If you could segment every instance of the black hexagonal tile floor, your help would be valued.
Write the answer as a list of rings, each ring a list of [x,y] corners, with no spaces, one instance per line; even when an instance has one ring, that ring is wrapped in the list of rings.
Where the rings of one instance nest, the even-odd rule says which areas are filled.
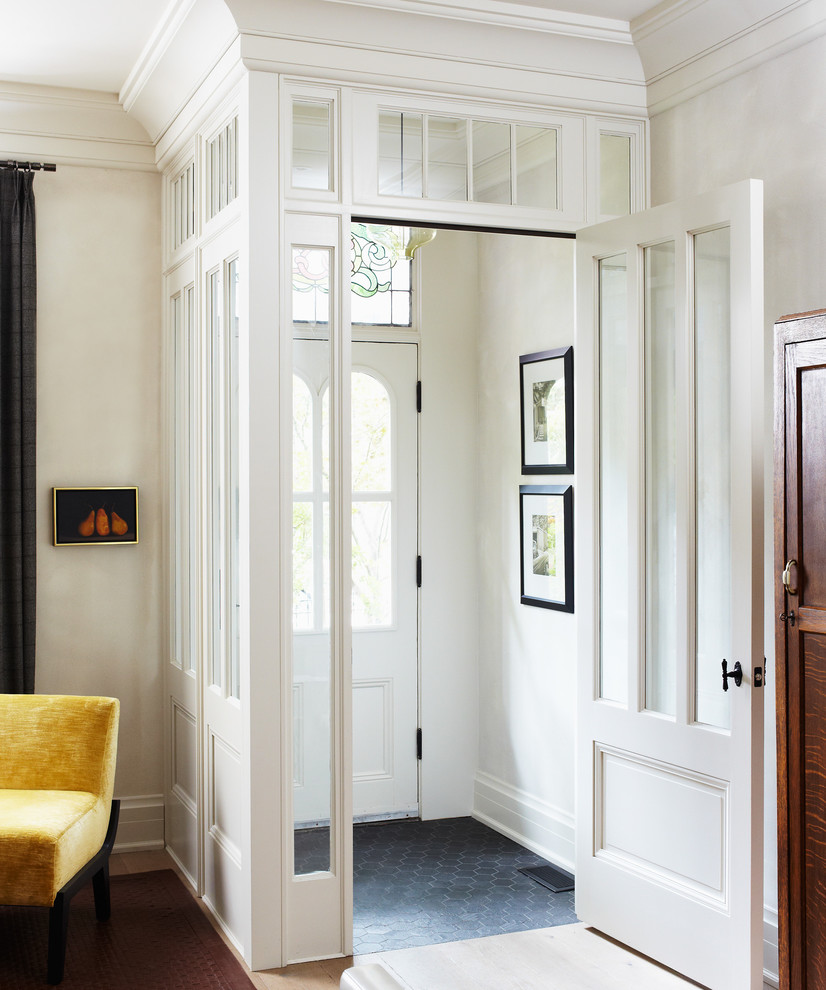
[[[545,865],[546,861],[474,819],[460,818],[424,822],[408,820],[354,826],[354,952],[366,953],[575,923],[573,890],[556,894],[519,872],[519,868]]]

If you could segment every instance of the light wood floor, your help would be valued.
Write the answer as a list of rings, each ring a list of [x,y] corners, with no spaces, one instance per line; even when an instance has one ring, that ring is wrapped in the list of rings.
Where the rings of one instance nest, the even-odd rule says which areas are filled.
[[[363,962],[380,962],[411,990],[475,990],[494,985],[488,981],[495,972],[497,990],[690,990],[697,985],[628,950],[581,924],[494,937],[296,965],[252,974],[199,900],[202,909],[249,975],[257,990],[331,990],[338,987],[343,970]],[[170,868],[179,872],[173,860],[164,851],[115,854],[109,860],[112,875]]]

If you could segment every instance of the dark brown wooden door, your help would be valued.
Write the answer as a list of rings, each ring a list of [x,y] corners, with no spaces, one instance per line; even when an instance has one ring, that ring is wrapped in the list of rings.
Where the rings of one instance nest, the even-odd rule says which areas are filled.
[[[780,973],[782,990],[826,990],[826,310],[815,313],[785,318],[776,325],[775,383],[776,399],[775,434],[775,580],[777,675]]]

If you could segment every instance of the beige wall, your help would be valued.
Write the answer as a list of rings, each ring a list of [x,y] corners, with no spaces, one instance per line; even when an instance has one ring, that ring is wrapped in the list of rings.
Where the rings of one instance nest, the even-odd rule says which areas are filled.
[[[153,173],[60,166],[56,174],[41,174],[35,179],[38,271],[38,574],[36,690],[40,693],[104,694],[120,697],[122,707],[116,792],[120,797],[158,795],[163,791],[162,672],[161,611],[162,597],[161,538],[161,446],[160,177]],[[52,547],[51,487],[139,485],[140,541],[138,546]]]
[[[826,101],[823,89],[823,66],[826,59],[826,38],[820,38],[653,118],[651,125],[652,200],[655,205],[746,178],[764,180],[766,401],[768,432],[766,438],[766,576],[766,650],[768,666],[766,695],[765,898],[769,923],[777,904],[775,800],[774,637],[771,484],[772,339],[774,321],[783,315],[826,307],[826,269],[822,261],[826,237],[826,128],[823,123]],[[769,970],[776,962],[766,957]]]

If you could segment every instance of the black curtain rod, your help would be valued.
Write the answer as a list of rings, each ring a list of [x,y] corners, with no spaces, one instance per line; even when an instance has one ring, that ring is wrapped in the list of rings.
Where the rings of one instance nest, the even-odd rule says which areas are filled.
[[[0,169],[9,169],[29,171],[41,171],[55,172],[57,168],[56,164],[52,163],[28,162],[9,160],[7,161],[0,161]]]

